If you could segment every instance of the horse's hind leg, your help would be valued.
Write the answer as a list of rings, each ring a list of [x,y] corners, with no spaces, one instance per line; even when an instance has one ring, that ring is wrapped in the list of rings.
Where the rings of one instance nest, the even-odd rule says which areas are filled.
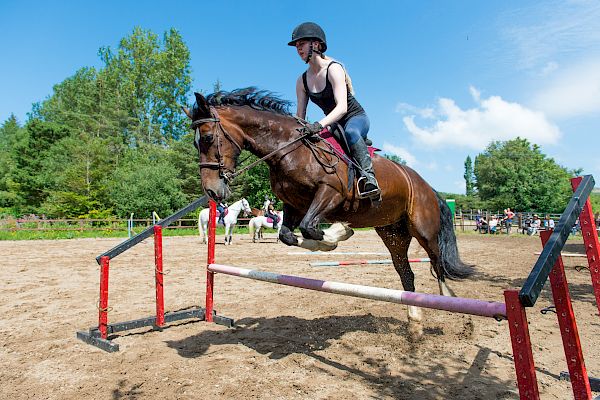
[[[401,280],[404,290],[415,292],[414,275],[408,260],[408,251],[412,237],[409,233],[405,219],[392,225],[374,228],[390,252],[394,266]],[[409,324],[408,329],[412,340],[417,340],[423,335],[422,318],[422,311],[419,307],[413,306],[408,306],[408,320]]]

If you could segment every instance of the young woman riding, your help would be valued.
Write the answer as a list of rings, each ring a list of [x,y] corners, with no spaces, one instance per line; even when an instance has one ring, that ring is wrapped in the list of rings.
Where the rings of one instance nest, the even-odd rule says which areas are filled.
[[[371,158],[368,152],[365,141],[370,125],[368,117],[362,107],[354,97],[352,83],[343,66],[323,53],[328,49],[325,34],[321,27],[315,23],[306,22],[297,26],[292,33],[292,40],[287,44],[296,47],[298,54],[309,67],[296,81],[297,106],[297,116],[303,119],[306,117],[306,110],[309,99],[323,110],[325,117],[317,122],[307,125],[306,130],[313,134],[317,134],[325,127],[337,122],[344,128],[346,138],[353,156],[360,165],[363,176],[359,179],[359,197],[379,199],[380,193],[379,185],[375,177]],[[363,185],[360,180],[365,180]]]

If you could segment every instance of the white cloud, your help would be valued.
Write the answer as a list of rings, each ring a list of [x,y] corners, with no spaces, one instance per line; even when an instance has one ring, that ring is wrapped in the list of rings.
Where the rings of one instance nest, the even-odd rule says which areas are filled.
[[[589,55],[590,51],[599,53],[600,33],[600,3],[594,0],[590,1],[572,1],[568,2],[555,0],[540,2],[531,6],[524,6],[505,13],[499,17],[498,23],[504,35],[510,44],[510,48],[503,50],[508,58],[514,58],[517,65],[523,68],[537,68],[557,58],[570,57],[585,52]]]
[[[390,153],[398,156],[405,161],[406,161],[407,165],[413,168],[418,164],[416,157],[407,150],[405,148],[393,145],[388,142],[384,142],[383,149],[386,153]]]
[[[418,126],[415,121],[416,115],[410,115],[403,118],[406,127],[417,142],[426,147],[454,146],[482,150],[493,140],[509,140],[518,136],[527,139],[536,144],[555,144],[560,136],[559,128],[547,120],[543,113],[529,109],[517,103],[505,101],[499,96],[492,96],[482,99],[479,91],[475,88],[470,88],[471,94],[478,107],[462,110],[452,99],[440,98],[435,113],[437,121],[428,127]]]
[[[596,114],[600,113],[600,58],[593,60],[589,60],[562,71],[542,90],[534,96],[533,105],[538,109],[543,111],[551,117],[560,118],[565,118],[579,116],[589,114]]]
[[[407,103],[398,103],[396,107],[396,112],[403,114],[417,114],[423,118],[432,118],[435,111],[431,108],[419,108],[414,106]]]

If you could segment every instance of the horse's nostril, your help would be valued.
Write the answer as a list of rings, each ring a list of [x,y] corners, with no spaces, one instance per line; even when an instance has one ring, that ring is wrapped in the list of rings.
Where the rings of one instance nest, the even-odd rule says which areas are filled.
[[[209,189],[207,189],[206,192],[207,195],[212,199],[217,202],[220,201],[220,196],[217,195],[213,190]]]

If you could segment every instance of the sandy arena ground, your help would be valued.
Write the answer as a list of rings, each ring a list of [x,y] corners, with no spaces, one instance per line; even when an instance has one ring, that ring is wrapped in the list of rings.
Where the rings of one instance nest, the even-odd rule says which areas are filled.
[[[97,325],[99,268],[94,257],[118,244],[122,239],[85,239],[77,240],[0,242],[0,251],[4,254],[0,309],[0,399],[452,399],[518,399],[510,341],[506,322],[425,309],[425,336],[417,344],[408,341],[406,306],[309,291],[220,275],[216,276],[215,307],[219,313],[236,319],[235,330],[203,322],[175,324],[162,332],[142,329],[115,337],[122,351],[110,354],[77,340],[74,332]],[[299,250],[275,243],[273,233],[260,243],[252,244],[247,235],[235,235],[233,246],[222,246],[223,236],[218,237],[217,259],[220,263],[330,280],[401,289],[401,284],[392,266],[384,265],[333,267],[309,267],[309,261],[373,257],[288,255],[289,251]],[[536,259],[534,252],[540,250],[539,238],[478,235],[459,235],[459,248],[464,261],[477,265],[477,275],[465,282],[450,282],[457,295],[503,302],[503,289],[521,286]],[[110,275],[109,323],[151,316],[154,312],[153,243],[151,239],[112,260]],[[173,311],[204,304],[206,248],[197,237],[169,237],[164,239],[166,310]],[[535,307],[528,310],[538,380],[543,399],[572,399],[570,383],[556,379],[566,367],[556,316],[538,312],[552,303],[549,282]],[[585,264],[585,258],[564,258],[589,375],[600,377],[600,323],[588,271],[578,272],[573,267]],[[374,231],[361,231],[335,251],[385,251],[384,246]],[[437,285],[426,264],[414,264],[418,291],[437,294]],[[410,256],[427,257],[423,250],[413,243]],[[567,251],[583,251],[579,241],[569,241]]]

